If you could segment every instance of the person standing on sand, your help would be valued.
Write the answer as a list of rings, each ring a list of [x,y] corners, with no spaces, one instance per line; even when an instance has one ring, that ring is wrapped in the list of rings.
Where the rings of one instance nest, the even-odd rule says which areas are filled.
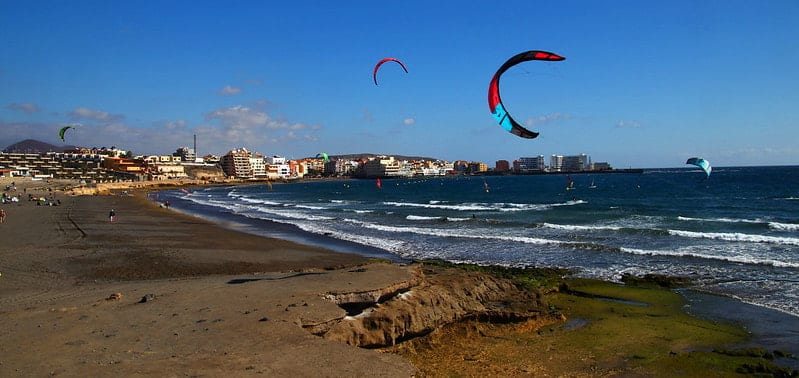
[[[4,209],[0,209],[0,223],[4,223],[6,215],[6,213]]]
[[[114,222],[116,217],[116,215],[114,209],[111,209],[110,213],[109,211],[109,218],[110,222]]]

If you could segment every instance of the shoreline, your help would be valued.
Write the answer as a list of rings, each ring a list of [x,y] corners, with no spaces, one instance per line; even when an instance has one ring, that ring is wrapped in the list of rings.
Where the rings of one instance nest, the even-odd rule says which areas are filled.
[[[0,348],[0,375],[88,374],[93,375],[162,375],[166,370],[188,374],[218,374],[329,375],[332,368],[339,375],[381,374],[385,376],[411,376],[419,373],[416,367],[395,353],[381,353],[315,337],[303,329],[307,324],[320,324],[342,316],[343,309],[321,297],[326,292],[361,292],[409,281],[413,274],[408,264],[373,264],[368,257],[236,231],[210,221],[156,206],[140,188],[127,195],[101,196],[70,196],[56,190],[54,197],[61,200],[61,206],[37,206],[32,202],[4,206],[9,216],[0,227],[3,243],[0,256],[0,312],[9,319],[0,329],[0,337],[7,341]],[[770,322],[765,311],[738,311],[743,303],[730,301],[724,306],[711,305],[716,309],[749,314],[749,319],[763,316],[764,335],[781,328]],[[114,224],[106,218],[111,207],[119,216]],[[150,294],[155,300],[139,303]],[[118,292],[122,298],[108,300]],[[712,321],[726,320],[714,315]]]
[[[410,263],[411,261],[400,257],[390,251],[352,241],[335,238],[327,235],[322,235],[303,230],[295,225],[254,218],[238,218],[234,221],[219,212],[218,208],[210,208],[207,212],[203,205],[193,203],[190,210],[181,205],[183,201],[171,195],[163,196],[164,190],[147,193],[147,199],[155,205],[166,200],[170,200],[170,210],[181,213],[186,216],[199,218],[229,229],[263,237],[290,241],[295,243],[322,248],[335,252],[344,253],[353,253],[371,258],[391,260],[396,263]],[[152,198],[155,193],[158,199]]]

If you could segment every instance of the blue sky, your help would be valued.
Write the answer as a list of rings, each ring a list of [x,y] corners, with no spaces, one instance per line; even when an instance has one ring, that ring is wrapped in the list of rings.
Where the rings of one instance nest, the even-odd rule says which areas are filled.
[[[703,156],[717,166],[799,164],[799,1],[690,1],[506,1],[487,3],[435,1],[228,1],[0,1],[0,148],[28,138],[59,144],[57,129],[68,124],[80,125],[67,133],[66,143],[88,147],[115,146],[141,154],[170,154],[179,146],[192,146],[192,135],[197,135],[199,154],[221,154],[238,147],[266,154],[300,158],[323,152],[334,154],[371,152],[493,162],[527,156],[586,153],[617,168],[679,167],[691,156]],[[521,123],[542,134],[534,140],[522,139],[504,131],[492,118],[487,105],[487,86],[496,69],[509,57],[527,50],[548,50],[567,57],[563,62],[527,62],[509,69],[502,77],[501,92],[506,109]],[[389,62],[378,73],[379,87],[372,82],[372,68],[383,57],[401,58],[409,72]]]

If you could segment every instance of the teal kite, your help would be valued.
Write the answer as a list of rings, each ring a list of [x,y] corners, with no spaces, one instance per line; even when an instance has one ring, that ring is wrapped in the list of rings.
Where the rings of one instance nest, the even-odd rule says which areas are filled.
[[[702,158],[694,157],[687,159],[686,164],[689,164],[694,165],[700,167],[706,174],[708,178],[711,174],[712,168],[710,164],[707,160],[706,160]]]
[[[317,153],[316,158],[320,158],[321,157],[323,159],[324,163],[328,163],[329,162],[329,158],[327,154],[324,152],[322,152],[318,154]]]

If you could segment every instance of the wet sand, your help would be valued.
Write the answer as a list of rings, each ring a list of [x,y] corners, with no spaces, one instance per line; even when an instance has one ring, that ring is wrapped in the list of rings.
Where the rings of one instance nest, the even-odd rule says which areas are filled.
[[[376,263],[352,269],[368,262],[365,258],[232,231],[149,204],[141,192],[128,196],[71,196],[55,191],[53,201],[61,200],[61,206],[37,206],[36,201],[27,201],[28,192],[49,196],[50,191],[33,189],[42,182],[18,183],[18,192],[26,195],[20,203],[2,205],[8,215],[0,230],[0,313],[4,319],[0,331],[0,376],[39,376],[52,375],[81,376],[181,375],[356,376],[412,376],[417,369],[399,356],[354,347],[316,337],[302,329],[301,325],[343,316],[345,311],[322,297],[326,292],[376,289],[410,278],[409,268],[400,265]],[[109,210],[116,211],[116,222],[109,222]]]

